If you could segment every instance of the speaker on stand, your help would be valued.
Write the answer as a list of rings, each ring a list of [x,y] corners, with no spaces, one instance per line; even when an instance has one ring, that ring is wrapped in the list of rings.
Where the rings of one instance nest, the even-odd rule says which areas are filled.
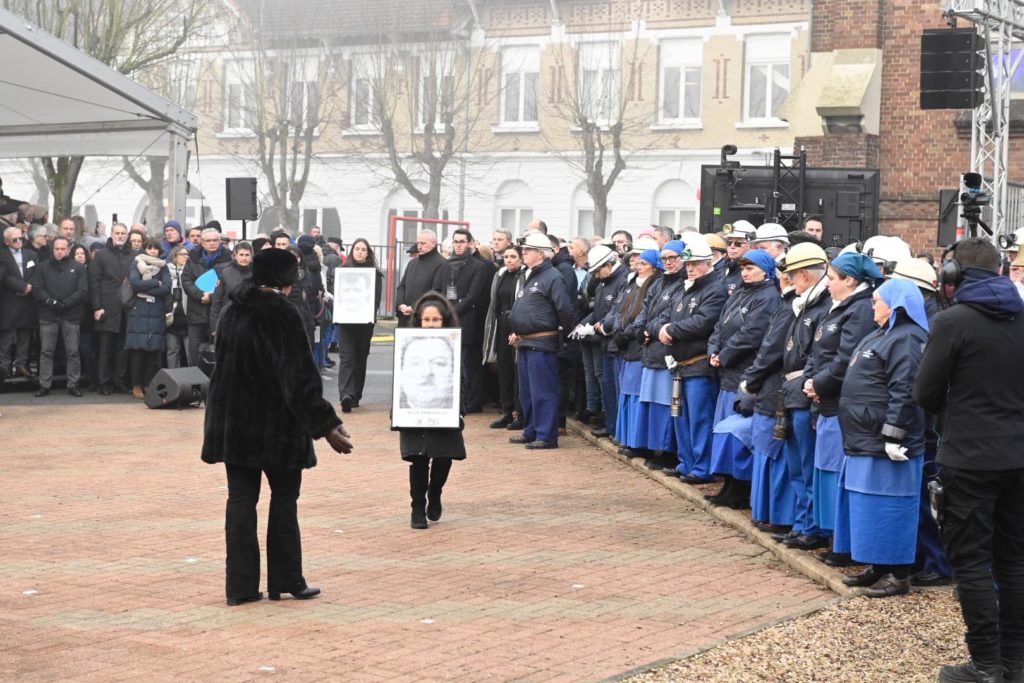
[[[252,177],[244,178],[226,178],[226,215],[228,220],[242,220],[242,239],[248,239],[246,232],[246,222],[255,220],[258,216],[257,179]]]
[[[209,387],[209,378],[197,366],[172,369],[162,369],[154,377],[145,391],[144,403],[149,408],[181,408],[187,406],[197,406],[201,403],[205,402]]]

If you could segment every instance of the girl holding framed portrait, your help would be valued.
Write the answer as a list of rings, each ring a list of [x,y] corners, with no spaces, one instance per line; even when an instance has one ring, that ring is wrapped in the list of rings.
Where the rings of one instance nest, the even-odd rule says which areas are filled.
[[[402,459],[410,463],[409,472],[411,503],[411,528],[428,529],[428,521],[438,521],[442,514],[441,495],[449,474],[453,460],[464,460],[466,454],[462,430],[464,426],[462,416],[458,414],[457,427],[432,427],[405,417],[404,413],[421,409],[426,412],[448,408],[458,409],[460,402],[454,399],[452,391],[457,388],[460,370],[459,335],[453,341],[440,335],[414,334],[415,327],[424,330],[450,329],[455,333],[459,332],[457,316],[450,303],[437,292],[428,292],[417,301],[413,311],[409,338],[399,349],[396,345],[395,374],[395,402],[392,413],[393,429],[400,431],[400,449]]]

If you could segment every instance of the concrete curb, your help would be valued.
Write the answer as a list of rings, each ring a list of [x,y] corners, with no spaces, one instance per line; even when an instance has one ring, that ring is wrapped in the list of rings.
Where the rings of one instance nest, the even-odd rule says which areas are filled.
[[[791,569],[828,588],[843,598],[855,597],[861,594],[861,590],[848,588],[842,582],[842,574],[831,569],[806,553],[791,549],[773,540],[770,535],[757,529],[750,524],[749,517],[740,511],[716,506],[705,500],[700,490],[662,472],[650,470],[642,466],[642,460],[619,455],[616,447],[608,440],[591,436],[589,427],[571,418],[567,422],[567,426],[575,433],[620,461],[664,486],[706,513],[737,530],[747,538],[770,552]]]

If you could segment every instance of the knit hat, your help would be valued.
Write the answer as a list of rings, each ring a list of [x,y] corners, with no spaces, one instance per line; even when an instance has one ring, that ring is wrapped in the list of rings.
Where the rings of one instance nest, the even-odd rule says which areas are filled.
[[[640,254],[639,258],[654,267],[660,270],[664,270],[664,266],[660,258],[660,254],[657,249],[647,249]]]
[[[316,245],[316,240],[311,236],[307,234],[304,234],[298,237],[296,244],[303,254],[310,254],[314,252],[314,248]]]
[[[298,264],[295,256],[287,250],[272,248],[259,251],[253,256],[252,279],[254,285],[278,288],[286,287],[294,284],[298,276]]]
[[[180,239],[183,235],[183,231],[181,225],[177,221],[173,220],[168,220],[163,227],[165,231],[169,227],[173,229],[178,232]]]

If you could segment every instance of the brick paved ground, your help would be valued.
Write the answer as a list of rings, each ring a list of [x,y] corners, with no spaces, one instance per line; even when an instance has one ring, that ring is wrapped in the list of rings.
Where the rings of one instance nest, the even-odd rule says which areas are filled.
[[[321,599],[225,607],[223,591],[223,470],[198,461],[202,410],[161,412],[115,401],[47,409],[40,404],[5,406],[0,421],[0,679],[24,681],[258,680],[273,677],[299,681],[512,680],[530,681],[599,680],[825,604],[833,597],[805,578],[784,571],[759,548],[628,467],[570,436],[559,451],[530,452],[506,443],[485,426],[492,416],[472,415],[466,433],[470,459],[454,466],[442,521],[425,532],[408,528],[407,469],[397,456],[397,436],[388,430],[386,407],[363,408],[347,420],[359,450],[341,457],[318,445],[322,464],[307,474],[300,505],[306,578],[325,589]]]

